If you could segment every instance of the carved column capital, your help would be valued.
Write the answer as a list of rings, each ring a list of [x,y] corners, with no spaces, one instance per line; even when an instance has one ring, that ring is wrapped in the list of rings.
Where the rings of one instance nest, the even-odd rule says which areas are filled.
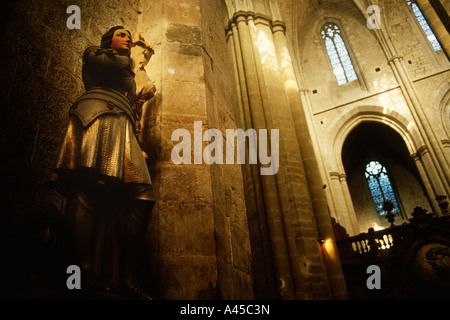
[[[299,91],[300,94],[305,95],[309,93],[310,91],[309,89],[305,88],[300,88]]]
[[[402,61],[403,60],[403,56],[399,55],[396,55],[388,59],[388,63],[389,65],[398,61]]]
[[[412,154],[411,153],[410,158],[415,162],[420,161],[421,159],[417,152]]]
[[[227,29],[230,29],[230,27],[233,23],[236,24],[243,21],[248,22],[246,21],[252,20],[255,25],[261,24],[270,27],[273,33],[280,32],[285,34],[286,30],[286,26],[284,22],[280,20],[274,20],[268,15],[256,12],[248,11],[238,11],[233,14],[231,19],[229,20]]]
[[[419,147],[416,152],[420,157],[422,157],[427,153],[429,153],[429,149],[428,146],[424,145],[420,147]]]
[[[445,149],[445,147],[450,148],[450,139],[442,139],[441,142],[444,147]]]
[[[277,20],[272,22],[272,32],[274,33],[278,32],[282,32],[284,35],[286,32],[286,26],[284,22],[279,20]]]
[[[338,172],[330,172],[329,174],[331,179],[334,180],[338,180],[339,182],[341,174]]]

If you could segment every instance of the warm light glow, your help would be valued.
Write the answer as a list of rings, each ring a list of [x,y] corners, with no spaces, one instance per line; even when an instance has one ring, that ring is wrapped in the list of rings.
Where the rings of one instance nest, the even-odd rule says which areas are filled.
[[[260,56],[262,65],[264,65],[269,69],[274,71],[278,71],[279,69],[275,51],[275,47],[273,43],[273,40],[269,38],[267,34],[261,30],[257,34],[256,45],[259,51]]]
[[[334,258],[335,256],[335,249],[333,240],[330,238],[323,241],[322,242],[322,246],[325,251],[328,255],[329,257]]]
[[[387,74],[383,74],[383,76],[374,81],[373,85],[374,89],[380,90],[386,90],[392,87],[391,81],[390,78],[387,77]]]
[[[373,226],[374,231],[378,231],[386,229],[380,226],[376,223],[374,223]]]
[[[333,241],[332,239],[329,239],[325,240],[325,241],[324,245],[327,251],[329,251],[329,252],[334,250]]]
[[[288,89],[294,89],[298,91],[298,86],[296,81],[292,80],[286,80],[285,83],[285,88]]]

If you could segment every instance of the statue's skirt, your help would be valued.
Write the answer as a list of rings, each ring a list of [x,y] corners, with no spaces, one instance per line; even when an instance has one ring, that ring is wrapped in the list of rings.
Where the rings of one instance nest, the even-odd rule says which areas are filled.
[[[108,219],[99,219],[98,230],[95,241],[94,263],[97,274],[103,278],[113,283],[117,283],[119,270],[119,240],[118,225],[123,225],[123,212],[114,205],[133,194],[139,194],[139,199],[154,201],[153,187],[147,165],[131,123],[127,115],[123,114],[104,114],[91,123],[88,127],[84,127],[78,117],[74,115],[70,116],[68,126],[58,154],[53,176],[50,183],[58,191],[69,198],[79,192],[86,193],[96,200],[108,204],[99,217],[104,217]]]
[[[148,191],[147,200],[154,200],[152,184],[151,179],[145,159],[130,121],[125,113],[119,114],[104,114],[91,123],[88,127],[84,127],[77,116],[70,115],[67,129],[62,143],[59,150],[52,180],[52,185],[64,195],[69,195],[81,191],[87,187],[98,186],[106,186],[110,188],[129,188],[133,186],[145,185]]]

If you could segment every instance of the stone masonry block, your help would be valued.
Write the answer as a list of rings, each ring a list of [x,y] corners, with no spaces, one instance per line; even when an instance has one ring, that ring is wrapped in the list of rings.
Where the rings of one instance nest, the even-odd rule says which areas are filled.
[[[169,256],[160,256],[158,277],[159,285],[159,290],[161,294],[161,299],[189,300],[208,299],[214,299],[216,295],[217,269],[217,264],[215,256],[177,256],[169,255]]]
[[[212,202],[211,178],[209,171],[210,170],[209,166],[199,165],[169,165],[162,166],[161,171],[161,176],[160,199],[162,200],[183,202],[190,203],[200,203],[207,204]]]
[[[216,250],[214,230],[214,218],[212,206],[203,204],[171,202],[164,201],[158,204],[159,220],[159,250],[161,254],[201,255],[214,255]]]

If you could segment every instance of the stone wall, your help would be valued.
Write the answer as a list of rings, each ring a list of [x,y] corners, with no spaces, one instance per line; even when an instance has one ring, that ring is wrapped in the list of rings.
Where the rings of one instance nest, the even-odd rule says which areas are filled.
[[[7,274],[13,285],[11,289],[23,294],[23,288],[18,283],[28,287],[32,281],[26,276],[34,272],[44,261],[32,260],[31,251],[36,248],[30,245],[37,240],[32,237],[32,232],[38,231],[35,222],[40,218],[47,217],[60,218],[65,205],[64,199],[47,185],[51,174],[56,155],[67,121],[69,107],[84,90],[81,78],[81,57],[85,48],[90,45],[99,45],[101,35],[112,26],[119,24],[135,29],[138,15],[136,1],[84,1],[79,4],[81,11],[81,29],[68,30],[66,21],[69,16],[66,12],[67,8],[74,1],[6,1],[2,18],[1,85],[1,140],[2,166],[4,170],[1,181],[3,193],[1,199],[1,245],[5,247],[4,253],[11,255],[14,263],[3,266],[6,270],[1,274]],[[65,270],[55,270],[64,275]]]
[[[61,217],[66,201],[47,186],[56,153],[65,128],[69,106],[83,91],[81,76],[81,56],[86,46],[99,44],[100,36],[112,26],[119,25],[142,33],[156,51],[146,70],[158,89],[156,96],[144,106],[142,138],[158,200],[149,225],[148,248],[143,275],[152,291],[164,299],[254,298],[253,268],[257,264],[264,279],[257,284],[263,289],[265,280],[270,289],[257,294],[270,297],[279,293],[302,298],[328,298],[334,293],[344,297],[341,272],[334,265],[317,241],[329,229],[328,210],[353,234],[359,230],[351,198],[340,156],[345,139],[358,122],[377,121],[391,126],[402,136],[411,154],[424,144],[424,137],[433,136],[434,142],[448,141],[442,116],[448,109],[448,61],[443,53],[433,51],[403,0],[386,1],[385,35],[393,40],[391,48],[366,27],[366,21],[353,0],[303,1],[143,0],[114,1],[18,0],[6,2],[3,12],[1,40],[5,48],[1,52],[1,147],[4,172],[1,180],[6,189],[1,198],[1,242],[5,252],[18,260],[11,265],[2,265],[2,274],[13,274],[11,284],[18,278],[25,287],[28,278],[21,276],[37,263],[28,256],[30,239],[26,226],[41,216]],[[187,129],[194,138],[194,121],[202,121],[202,131],[214,128],[222,131],[237,128],[234,107],[239,111],[239,98],[265,128],[281,128],[281,168],[277,177],[264,177],[265,194],[259,184],[244,178],[238,165],[173,164],[171,150],[178,142],[171,139],[175,129]],[[320,34],[320,27],[329,20],[340,26],[359,77],[357,82],[340,87],[336,83]],[[81,29],[69,30],[66,25],[68,6],[74,4],[81,8]],[[400,191],[406,198],[418,198],[417,190],[408,190],[412,180],[398,168]],[[436,176],[432,160],[427,159],[420,171],[429,192]],[[254,189],[250,199],[255,199],[254,212],[247,211],[243,183]],[[410,110],[425,110],[428,124],[425,131]],[[292,276],[296,291],[281,280]],[[239,69],[229,59],[230,51],[235,63],[243,63],[247,70]],[[328,209],[322,199],[322,185],[328,198]],[[247,214],[252,217],[253,234],[248,227]],[[390,48],[404,59],[388,56]],[[277,259],[280,278],[272,270]],[[226,43],[225,27],[233,30]],[[233,67],[239,76],[232,78]],[[367,195],[358,198],[367,201]]]
[[[240,166],[234,165],[174,164],[171,159],[171,150],[179,141],[171,141],[171,136],[175,129],[188,129],[194,140],[194,121],[202,121],[203,130],[214,128],[225,134],[225,130],[236,128],[232,103],[230,69],[225,42],[224,21],[224,10],[222,1],[169,1],[142,1],[142,14],[139,21],[138,28],[155,48],[155,54],[147,68],[151,79],[155,81],[158,90],[155,99],[144,107],[144,122],[143,129],[144,143],[152,161],[151,173],[157,191],[158,207],[150,228],[155,247],[158,273],[158,284],[163,297],[180,299],[215,298],[252,298],[251,256]]]
[[[339,299],[346,297],[345,285],[338,260],[331,245],[327,253],[316,239],[331,239],[333,235],[331,222],[325,200],[319,173],[307,126],[307,118],[304,111],[287,42],[284,23],[280,19],[278,2],[272,1],[255,0],[242,2],[227,1],[228,14],[227,39],[230,53],[234,63],[234,74],[236,86],[236,109],[239,116],[239,124],[246,129],[279,129],[279,147],[273,150],[279,151],[279,172],[274,176],[260,176],[258,166],[245,166],[244,175],[247,206],[252,244],[256,293],[260,299],[280,298],[285,299],[326,299],[332,297]]]
[[[9,189],[2,197],[2,244],[15,243],[23,234],[13,231],[37,217],[52,215],[61,218],[65,203],[64,199],[46,186],[53,167],[53,162],[66,125],[69,107],[84,90],[81,78],[81,55],[88,45],[99,45],[101,35],[113,25],[122,25],[132,31],[141,32],[156,51],[146,70],[158,89],[156,97],[144,107],[143,134],[144,149],[150,156],[149,164],[158,202],[154,210],[149,230],[148,257],[142,275],[154,293],[165,299],[251,298],[253,294],[251,255],[240,166],[231,165],[222,166],[196,165],[174,165],[171,160],[171,150],[176,143],[170,140],[174,129],[185,128],[192,131],[194,121],[202,121],[203,128],[234,129],[235,125],[232,105],[230,71],[225,42],[223,1],[190,0],[180,1],[67,1],[47,0],[43,1],[8,1],[2,35],[2,44],[7,44],[2,51],[2,127],[1,142],[3,167],[7,168],[1,182]],[[68,5],[77,4],[81,10],[81,28],[69,30],[66,25]],[[15,244],[6,251],[14,257],[23,256],[28,260],[22,246]],[[35,261],[21,261],[31,269]],[[9,272],[19,266],[7,266]]]
[[[309,101],[305,106],[311,114],[312,120],[309,124],[312,138],[316,136],[315,147],[323,164],[324,180],[330,187],[328,197],[331,214],[337,216],[339,221],[346,227],[350,234],[357,234],[360,228],[354,224],[358,212],[351,206],[355,199],[349,197],[349,191],[344,178],[347,174],[342,165],[342,149],[346,136],[360,123],[367,121],[379,122],[392,128],[401,134],[411,154],[415,153],[429,136],[443,142],[448,136],[443,129],[445,121],[443,107],[448,88],[449,63],[443,51],[435,52],[405,1],[401,0],[386,1],[381,7],[382,29],[378,33],[366,27],[365,8],[358,8],[359,1],[328,1],[312,2],[296,15],[291,12],[297,7],[289,1],[282,1],[283,16],[293,30],[289,32],[292,51],[297,58],[298,78],[303,80]],[[334,22],[340,27],[343,37],[358,76],[358,80],[338,87],[319,29],[326,22]],[[433,144],[437,154],[442,153],[443,145]],[[425,168],[431,172],[441,165],[435,163]],[[396,65],[391,61],[392,55],[402,58]],[[423,174],[421,178],[425,186],[431,184]],[[399,76],[397,68],[402,68],[408,74]],[[431,183],[439,184],[439,178],[431,177]],[[423,115],[417,117],[416,110],[424,110]],[[340,183],[336,182],[335,176],[340,176]],[[411,89],[404,91],[405,86]],[[435,204],[432,211],[436,211]],[[429,193],[428,198],[433,198]]]
[[[14,201],[10,199],[16,210],[21,210],[21,215],[26,215],[43,200],[51,196],[44,182],[49,178],[53,163],[66,123],[69,107],[84,89],[81,79],[81,57],[85,48],[90,45],[99,45],[101,35],[112,26],[125,23],[129,28],[134,28],[137,15],[136,1],[108,2],[85,1],[81,6],[82,16],[81,29],[68,30],[65,22],[69,16],[65,11],[72,2],[68,1],[11,1],[7,10],[8,14],[3,21],[5,31],[2,35],[3,48],[2,53],[2,98],[3,102],[2,129],[2,146],[5,152],[4,161],[8,161],[7,184],[16,185],[18,189],[12,187],[10,191],[26,199],[37,196],[31,203],[27,201]],[[61,205],[56,195],[55,205]]]

